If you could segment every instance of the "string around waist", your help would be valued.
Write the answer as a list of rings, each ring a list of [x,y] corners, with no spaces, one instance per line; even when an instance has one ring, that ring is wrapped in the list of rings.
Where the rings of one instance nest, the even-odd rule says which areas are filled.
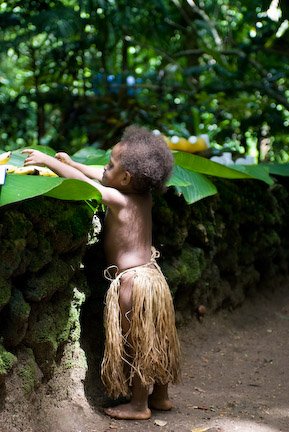
[[[161,270],[159,266],[156,261],[156,259],[160,257],[160,252],[153,247],[151,249],[151,258],[149,262],[141,265],[135,266],[119,272],[119,269],[117,265],[111,265],[107,267],[104,271],[104,278],[112,282],[117,279],[118,279],[126,273],[141,268],[149,267],[150,265],[154,265],[156,269],[158,269],[161,273]]]

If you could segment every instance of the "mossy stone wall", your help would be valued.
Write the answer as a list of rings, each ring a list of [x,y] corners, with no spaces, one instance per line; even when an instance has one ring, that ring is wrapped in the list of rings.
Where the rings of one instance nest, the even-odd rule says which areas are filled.
[[[71,203],[45,198],[39,198],[2,208],[0,216],[0,383],[15,364],[20,353],[25,352],[30,364],[36,364],[45,380],[52,376],[55,362],[64,344],[73,338],[78,340],[80,331],[79,316],[81,305],[84,301],[87,291],[86,281],[81,275],[80,269],[91,221],[91,213],[85,204]]]
[[[184,203],[183,199],[170,191],[159,201],[154,210],[154,237],[156,246],[160,249],[163,259],[162,268],[170,283],[171,288],[175,296],[175,303],[180,321],[190,318],[201,303],[209,310],[214,311],[220,308],[233,308],[241,304],[248,295],[269,286],[278,285],[278,279],[288,276],[289,248],[289,219],[288,182],[284,180],[270,187],[258,181],[237,181],[214,179],[220,194],[188,206]]]
[[[0,209],[0,386],[19,358],[23,357],[29,368],[22,373],[27,389],[33,388],[34,376],[47,380],[53,375],[55,362],[61,357],[63,347],[69,342],[78,341],[80,337],[80,312],[90,301],[94,309],[103,301],[104,291],[101,270],[105,265],[100,239],[96,244],[87,245],[87,235],[91,227],[91,213],[86,204],[65,202],[46,198],[38,198]],[[212,312],[220,308],[236,307],[251,293],[274,284],[279,278],[288,276],[289,241],[288,212],[288,185],[285,180],[269,187],[258,181],[230,181],[215,179],[219,194],[196,203],[190,206],[171,189],[161,196],[156,196],[153,213],[154,225],[154,244],[161,253],[160,264],[169,282],[175,301],[178,323],[182,323],[194,316],[197,307],[202,304]]]

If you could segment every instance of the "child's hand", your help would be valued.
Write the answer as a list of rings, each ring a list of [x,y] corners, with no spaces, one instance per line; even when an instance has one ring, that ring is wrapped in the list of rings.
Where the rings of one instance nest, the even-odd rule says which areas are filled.
[[[46,154],[41,152],[41,151],[33,149],[25,149],[20,153],[25,154],[27,154],[28,155],[24,162],[24,166],[32,165],[45,166],[50,157]]]
[[[62,162],[67,164],[70,165],[72,164],[72,160],[68,154],[64,152],[59,152],[55,154],[55,158]]]

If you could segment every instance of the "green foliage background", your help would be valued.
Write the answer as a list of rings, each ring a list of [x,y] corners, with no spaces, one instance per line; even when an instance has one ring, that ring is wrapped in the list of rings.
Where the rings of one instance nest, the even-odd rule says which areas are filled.
[[[212,0],[188,2],[184,0],[151,0],[149,9],[141,0],[11,0],[0,2],[0,22],[1,28],[0,51],[0,149],[5,150],[34,145],[49,145],[56,150],[66,150],[72,155],[86,145],[107,149],[117,141],[124,127],[132,123],[142,124],[170,135],[188,136],[208,132],[214,150],[230,149],[240,153],[256,152],[259,158],[284,162],[288,161],[289,127],[288,75],[289,33],[288,29],[289,7],[285,0],[279,0],[279,9],[272,12],[271,1],[243,0]],[[135,79],[134,85],[126,85],[129,76]],[[111,76],[115,77],[115,81],[108,81]]]
[[[241,165],[233,164],[228,167],[200,156],[182,152],[174,151],[174,168],[171,176],[167,183],[168,187],[173,186],[178,195],[182,195],[187,203],[191,204],[209,196],[215,195],[218,191],[211,178],[240,179],[253,179],[258,180],[270,186],[277,182],[276,176],[289,177],[289,164],[275,164]],[[88,183],[79,180],[56,177],[44,177],[37,175],[21,175],[13,174],[6,174],[6,180],[4,185],[0,187],[0,207],[42,195],[62,200],[79,201],[86,201],[91,209],[95,210],[101,201],[101,195],[99,191]],[[85,147],[71,157],[78,162],[89,165],[102,166],[108,162],[110,150],[106,151],[92,147]],[[9,161],[11,165],[22,166],[25,158],[21,151],[17,150],[13,152]],[[56,152],[47,146],[44,151],[52,155]]]

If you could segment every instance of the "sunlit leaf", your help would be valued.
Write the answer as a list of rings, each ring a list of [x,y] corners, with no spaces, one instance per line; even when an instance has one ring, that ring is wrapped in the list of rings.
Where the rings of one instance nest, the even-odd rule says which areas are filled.
[[[281,176],[289,176],[289,164],[287,163],[285,164],[270,164],[266,165],[270,174]]]
[[[215,186],[206,176],[212,176],[233,179],[257,179],[265,182],[270,185],[274,183],[269,174],[289,175],[289,164],[235,165],[227,166],[211,161],[206,158],[195,155],[182,152],[174,152],[175,164],[172,175],[166,185],[173,186],[179,194],[183,195],[186,202],[190,204],[209,196],[216,194],[217,190]],[[34,176],[23,176],[11,174],[7,176],[6,182],[1,191],[0,202],[1,206],[9,204],[38,196],[43,195],[65,200],[88,200],[92,199],[101,200],[101,194],[92,186],[80,180]],[[93,166],[103,166],[109,159],[110,151],[106,151],[90,147],[86,147],[73,155],[73,160]],[[13,152],[9,163],[18,166],[22,166],[27,155],[22,155],[21,150],[17,150]],[[52,155],[56,154],[54,150],[45,146],[34,147],[48,154]]]
[[[82,200],[95,199],[100,201],[101,195],[94,187],[82,181],[73,179],[65,179],[58,177],[44,177],[40,176],[18,175],[11,174],[7,175],[5,184],[1,186],[0,197],[0,206],[2,206],[21,201],[38,196],[43,195],[65,200]]]
[[[268,184],[272,184],[273,180],[269,177],[268,170],[262,166],[248,166],[235,165],[229,167],[199,156],[182,152],[174,152],[175,163],[184,168],[207,175],[232,179],[248,179],[252,178],[264,181]]]
[[[45,195],[59,199],[66,200],[85,200],[94,199],[100,201],[101,199],[101,195],[99,191],[91,185],[81,180],[75,179],[62,179],[63,181],[53,189],[47,192]]]
[[[22,154],[23,149],[19,149],[12,152],[11,160],[10,158],[9,163],[10,164],[16,166],[23,166],[24,162],[27,157],[27,154]],[[51,148],[46,146],[42,146],[34,145],[36,146],[31,146],[28,148],[32,148],[38,150],[51,156],[54,156],[56,152]]]
[[[189,179],[187,175],[184,175],[185,170],[180,167],[176,165],[173,168],[173,172],[170,178],[167,183],[167,186],[175,186],[186,187],[191,185],[192,183],[192,178],[190,177]]]
[[[204,198],[213,195],[217,193],[217,190],[214,184],[206,177],[198,173],[193,172],[182,167],[176,166],[174,170],[174,173],[168,183],[169,186],[174,186],[178,193],[182,194],[187,203],[191,204]]]
[[[241,172],[249,174],[252,178],[254,178],[263,181],[269,185],[272,185],[274,182],[272,178],[271,178],[269,174],[269,170],[267,165],[234,165],[234,169],[238,170]]]
[[[108,163],[110,156],[110,151],[106,151],[101,149],[97,149],[93,147],[89,146],[91,147],[85,147],[80,150],[73,155],[72,157],[76,162],[83,163],[89,165],[102,165],[102,166]]]

